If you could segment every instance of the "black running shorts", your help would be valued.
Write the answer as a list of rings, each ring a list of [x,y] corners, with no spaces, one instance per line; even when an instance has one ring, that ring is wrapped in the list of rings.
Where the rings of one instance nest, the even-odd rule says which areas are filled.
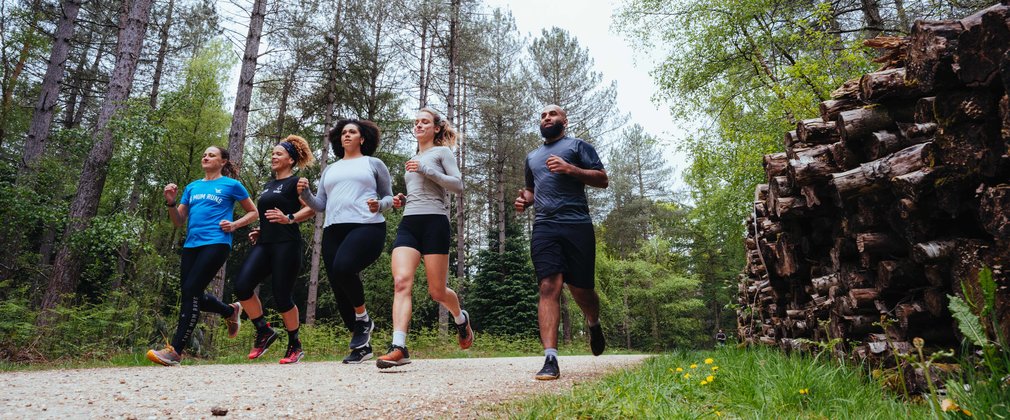
[[[531,243],[531,257],[538,280],[543,279],[558,273],[563,273],[563,281],[571,286],[588,289],[593,289],[595,285],[594,271],[596,250],[594,229],[592,223],[582,223],[574,224],[547,222],[535,222],[533,229]]]
[[[408,247],[416,249],[423,255],[435,254],[442,255],[448,255],[450,246],[450,228],[448,217],[444,215],[427,214],[423,215],[412,215],[404,216],[398,226],[395,240],[392,247]]]

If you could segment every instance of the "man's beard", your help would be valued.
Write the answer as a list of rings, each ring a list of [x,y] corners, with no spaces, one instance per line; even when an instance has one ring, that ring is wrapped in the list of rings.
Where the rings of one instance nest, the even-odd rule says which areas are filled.
[[[540,130],[541,136],[546,139],[553,139],[559,136],[564,130],[564,125],[560,123],[554,123],[553,125],[544,127],[546,126],[541,125]]]

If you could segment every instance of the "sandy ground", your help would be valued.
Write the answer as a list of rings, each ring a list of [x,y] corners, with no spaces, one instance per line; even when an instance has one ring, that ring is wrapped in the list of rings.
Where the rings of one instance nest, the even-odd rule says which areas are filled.
[[[371,361],[358,365],[344,365],[337,362],[305,362],[294,365],[253,364],[60,370],[4,373],[0,375],[0,418],[212,418],[214,408],[227,410],[227,416],[249,418],[465,418],[508,415],[502,411],[494,411],[495,404],[531,395],[568,390],[575,383],[587,381],[614,370],[638,364],[648,356],[637,355],[573,356],[559,358],[562,378],[556,381],[536,381],[532,375],[543,365],[543,357],[417,360],[406,366],[379,371]]]

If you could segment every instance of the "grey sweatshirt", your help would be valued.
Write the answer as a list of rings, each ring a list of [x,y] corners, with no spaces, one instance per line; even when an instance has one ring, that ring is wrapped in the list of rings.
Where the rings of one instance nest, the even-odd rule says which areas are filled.
[[[350,159],[342,159],[330,165],[324,170],[318,185],[318,195],[313,195],[310,188],[306,188],[300,195],[309,207],[318,212],[325,212],[324,226],[340,223],[377,223],[385,221],[382,212],[392,207],[391,179],[388,169],[381,160],[370,156],[365,156],[360,158]],[[371,197],[379,201],[379,212],[373,213],[368,209],[367,202]]]
[[[419,168],[417,172],[407,172],[404,176],[407,193],[407,201],[404,211],[404,216],[412,215],[435,214],[449,215],[449,200],[448,191],[457,194],[462,193],[463,187],[461,175],[451,150],[444,146],[435,146],[410,158],[419,162]]]

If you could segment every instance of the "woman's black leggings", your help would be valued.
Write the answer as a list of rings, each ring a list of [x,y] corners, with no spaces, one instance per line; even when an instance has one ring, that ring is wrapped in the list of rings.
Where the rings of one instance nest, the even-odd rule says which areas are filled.
[[[300,272],[302,257],[302,244],[301,240],[258,244],[252,248],[248,257],[243,264],[236,281],[236,295],[241,302],[252,298],[256,287],[269,275],[272,279],[272,287],[276,309],[281,313],[285,313],[296,306],[292,298],[292,290]]]
[[[171,344],[180,355],[189,341],[198,320],[200,311],[211,312],[224,316],[232,315],[233,309],[205,291],[217,272],[226,261],[230,252],[230,246],[226,244],[214,244],[191,248],[184,248],[182,252],[181,265],[181,278],[180,282],[182,290],[181,303],[178,325]]]
[[[385,222],[371,224],[345,223],[329,225],[324,229],[322,243],[322,252],[328,276],[342,320],[348,329],[352,329],[355,318],[354,308],[365,304],[363,285],[359,273],[373,263],[380,256],[385,242],[386,232]]]

